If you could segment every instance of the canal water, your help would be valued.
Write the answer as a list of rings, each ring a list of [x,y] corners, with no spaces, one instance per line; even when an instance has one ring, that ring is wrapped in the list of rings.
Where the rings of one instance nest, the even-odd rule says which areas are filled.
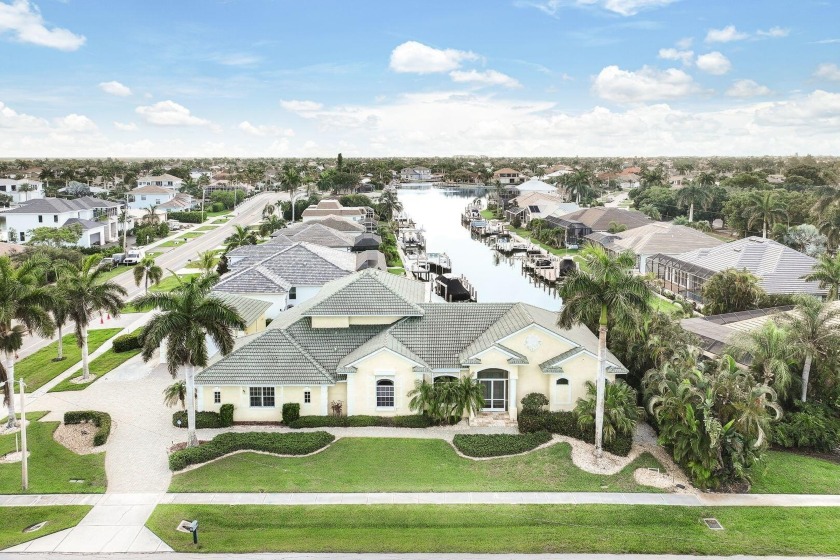
[[[461,215],[465,207],[478,196],[482,196],[482,191],[449,190],[426,187],[422,188],[400,188],[397,193],[404,210],[424,232],[428,252],[445,252],[451,257],[453,274],[464,275],[474,286],[479,302],[523,302],[554,311],[560,310],[561,300],[544,286],[535,285],[533,279],[523,273],[520,259],[507,258],[494,250],[479,239],[474,239],[468,229],[461,224]]]

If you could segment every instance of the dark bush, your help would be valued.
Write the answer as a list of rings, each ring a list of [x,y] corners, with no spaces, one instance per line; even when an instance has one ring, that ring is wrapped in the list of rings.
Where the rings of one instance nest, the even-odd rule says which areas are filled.
[[[223,427],[229,427],[233,425],[234,405],[229,403],[223,404],[220,408],[220,420]]]
[[[235,451],[244,450],[262,451],[282,455],[305,455],[325,447],[335,439],[333,435],[323,432],[289,433],[252,432],[248,433],[227,433],[219,434],[209,442],[193,447],[173,452],[169,457],[169,466],[171,471],[179,471],[190,465],[204,463]]]
[[[225,210],[226,209],[224,203],[218,202],[214,202],[211,206],[211,211],[214,212],[220,212]]]
[[[219,428],[226,427],[223,422],[220,414],[212,411],[203,411],[199,412],[196,412],[196,429],[209,428]],[[174,426],[178,426],[177,421],[181,421],[181,428],[187,428],[188,424],[187,411],[182,410],[174,413],[172,417],[172,422]]]
[[[834,451],[840,444],[840,420],[824,405],[805,403],[800,403],[797,411],[788,413],[778,422],[772,425],[771,439],[774,444],[787,448],[806,449],[826,453]]]
[[[84,422],[92,422],[97,428],[93,442],[94,446],[99,446],[106,443],[110,434],[111,424],[111,418],[108,413],[96,411],[67,411],[64,416],[64,424],[78,424]]]
[[[543,393],[529,393],[521,400],[522,408],[521,412],[528,413],[538,412],[543,410],[543,408],[549,404],[549,400]]]
[[[552,437],[547,430],[523,434],[494,434],[490,435],[476,434],[472,435],[458,434],[454,436],[453,443],[458,450],[465,455],[472,457],[493,457],[517,454],[532,450],[541,445],[550,441]]]
[[[119,336],[114,339],[112,344],[112,348],[115,353],[120,353],[142,348],[141,335],[140,333],[132,333],[120,336]]]
[[[389,417],[379,416],[356,415],[352,416],[302,416],[286,426],[294,429],[328,427],[392,427],[415,428],[426,428],[433,425],[431,419],[424,415],[409,415]]]
[[[198,224],[203,222],[207,215],[199,211],[194,211],[182,212],[176,211],[167,213],[167,219],[176,220],[182,223]]]
[[[524,433],[529,433],[545,431],[578,439],[590,444],[594,444],[594,428],[585,430],[580,428],[577,421],[577,415],[572,411],[544,412],[530,413],[521,412],[518,417],[519,432]],[[632,446],[632,435],[618,434],[612,442],[604,444],[604,450],[615,455],[624,456],[628,455]]]
[[[287,426],[297,420],[300,416],[300,403],[284,403],[282,407],[282,419],[283,423]]]

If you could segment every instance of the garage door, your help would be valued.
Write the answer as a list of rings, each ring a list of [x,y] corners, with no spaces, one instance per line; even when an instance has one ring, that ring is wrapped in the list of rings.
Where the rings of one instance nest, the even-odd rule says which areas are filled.
[[[99,233],[94,233],[90,235],[90,245],[92,246],[101,245],[102,242],[101,237],[101,232],[97,232]]]

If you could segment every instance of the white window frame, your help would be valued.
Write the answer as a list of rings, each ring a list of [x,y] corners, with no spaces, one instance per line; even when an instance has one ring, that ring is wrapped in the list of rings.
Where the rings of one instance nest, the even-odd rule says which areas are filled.
[[[391,411],[396,410],[397,400],[397,386],[395,374],[391,373],[386,374],[378,374],[375,376],[374,391],[374,399],[375,409],[379,411]],[[392,394],[391,396],[393,404],[390,406],[379,406],[379,383],[382,381],[388,381],[392,390]]]
[[[274,387],[266,386],[254,386],[249,388],[248,396],[249,398],[249,408],[276,408],[277,398],[276,392]],[[256,389],[260,390],[260,395],[256,398],[260,398],[260,404],[253,404],[255,396],[251,393]],[[270,405],[265,405],[265,399],[270,397],[274,403]],[[270,396],[266,393],[270,391]]]
[[[219,388],[214,388],[213,395],[213,403],[216,404],[221,404],[221,392]]]

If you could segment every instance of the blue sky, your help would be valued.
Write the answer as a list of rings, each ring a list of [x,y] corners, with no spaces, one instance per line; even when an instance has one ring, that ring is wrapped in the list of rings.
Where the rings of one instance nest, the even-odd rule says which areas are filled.
[[[474,0],[448,1],[124,0],[0,0],[0,156],[189,156],[212,155],[270,156],[331,155],[340,150],[350,156],[483,154],[492,155],[742,155],[840,152],[840,5],[835,1],[609,0]]]

